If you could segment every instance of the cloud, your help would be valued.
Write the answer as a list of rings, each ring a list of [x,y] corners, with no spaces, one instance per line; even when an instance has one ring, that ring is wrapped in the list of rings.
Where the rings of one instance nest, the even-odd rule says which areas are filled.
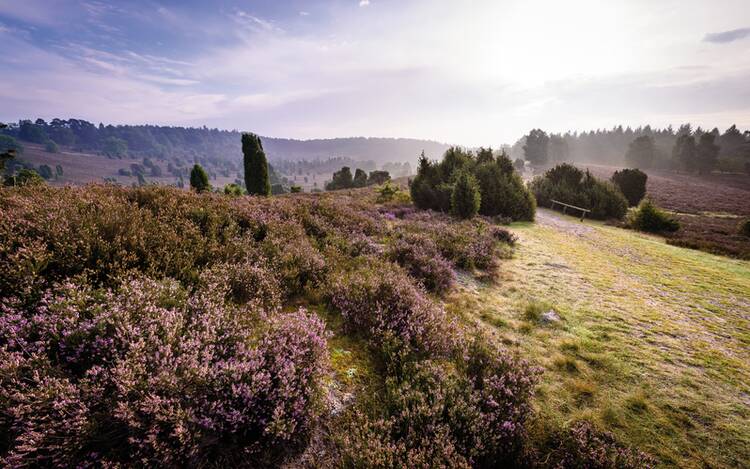
[[[703,40],[704,42],[717,43],[727,43],[739,40],[744,38],[750,36],[750,28],[741,28],[732,30],[715,33],[710,33],[705,36]]]
[[[272,22],[266,20],[250,14],[241,10],[236,12],[235,20],[241,25],[253,31],[281,31],[281,28],[276,27]]]
[[[370,1],[368,0],[360,0],[359,5],[361,7],[366,7],[370,5]]]

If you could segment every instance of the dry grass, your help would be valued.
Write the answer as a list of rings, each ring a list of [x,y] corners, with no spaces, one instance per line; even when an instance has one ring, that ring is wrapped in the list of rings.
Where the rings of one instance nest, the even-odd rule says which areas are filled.
[[[750,263],[667,245],[662,239],[587,221],[584,225],[573,219],[541,209],[538,224],[516,224],[512,230],[521,238],[515,259],[504,262],[498,284],[463,285],[448,301],[457,309],[483,312],[472,319],[495,334],[499,340],[517,349],[547,368],[536,404],[540,411],[540,423],[547,420],[562,423],[586,417],[614,431],[621,439],[657,455],[664,467],[740,467],[750,459]],[[563,320],[552,328],[529,323],[529,305],[545,304],[553,306]]]

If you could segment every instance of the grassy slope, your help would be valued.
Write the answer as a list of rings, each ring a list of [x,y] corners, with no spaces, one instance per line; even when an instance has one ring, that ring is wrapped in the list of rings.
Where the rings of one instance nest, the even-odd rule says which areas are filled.
[[[538,224],[517,224],[512,227],[521,240],[514,259],[503,262],[500,282],[494,286],[466,281],[449,299],[450,306],[496,332],[499,338],[546,368],[537,403],[540,411],[539,432],[547,421],[565,422],[578,418],[589,418],[658,457],[666,467],[742,467],[750,458],[750,263],[666,245],[661,239],[587,221],[583,225],[574,219],[540,209]],[[544,302],[559,311],[562,321],[556,325],[542,324],[524,311],[530,302]]]

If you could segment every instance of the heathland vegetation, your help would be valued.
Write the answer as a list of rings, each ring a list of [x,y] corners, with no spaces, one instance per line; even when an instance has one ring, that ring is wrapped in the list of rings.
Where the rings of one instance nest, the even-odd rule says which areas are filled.
[[[114,184],[51,188],[35,171],[23,169],[0,188],[0,463],[7,465],[647,468],[695,463],[692,444],[709,444],[717,467],[727,467],[747,454],[742,448],[744,416],[724,413],[713,406],[668,412],[673,398],[624,392],[618,373],[638,376],[638,384],[652,387],[671,361],[649,351],[648,362],[629,363],[619,352],[604,355],[608,337],[627,349],[645,346],[626,331],[608,326],[608,310],[637,330],[655,313],[641,304],[613,304],[611,280],[617,275],[605,269],[617,254],[638,245],[642,263],[669,261],[675,276],[682,256],[694,277],[703,261],[732,275],[700,305],[721,316],[711,301],[722,302],[739,341],[748,327],[736,317],[737,293],[748,282],[746,265],[695,254],[616,227],[562,219],[541,209],[541,228],[529,223],[537,218],[537,200],[545,208],[553,199],[590,209],[592,217],[620,223],[640,231],[667,233],[680,227],[672,215],[654,206],[647,184],[653,179],[637,169],[618,170],[610,181],[568,164],[559,164],[527,184],[504,151],[450,147],[438,162],[421,155],[416,176],[407,182],[391,181],[388,173],[345,167],[334,174],[330,193],[273,195],[272,175],[259,137],[243,134],[243,183],[212,189],[208,172],[197,162],[189,175],[191,192],[163,185],[126,188]],[[729,394],[748,374],[728,358],[691,357],[729,376],[721,385]],[[691,416],[684,438],[647,439],[663,422]],[[704,422],[720,421],[737,441],[720,454]],[[660,301],[687,295],[672,284],[661,282]],[[630,283],[653,274],[625,264]],[[141,176],[159,166],[148,158],[131,170]],[[540,350],[561,341],[551,363]],[[746,238],[747,224],[734,225],[735,236]],[[12,161],[16,150],[8,147],[2,161]],[[614,252],[599,253],[591,246],[608,245]],[[506,279],[522,286],[505,289]],[[705,393],[706,379],[696,378]]]
[[[0,209],[4,222],[0,231],[0,368],[0,456],[4,465],[279,465],[287,462],[346,467],[408,466],[495,467],[504,465],[538,467],[645,467],[653,460],[585,421],[557,427],[540,439],[529,434],[539,370],[445,308],[444,299],[462,276],[492,281],[514,248],[516,236],[485,217],[469,217],[478,211],[508,219],[533,219],[535,204],[506,157],[485,150],[476,155],[452,148],[440,163],[422,162],[411,192],[449,191],[449,214],[414,209],[404,191],[387,181],[377,191],[273,197],[239,197],[207,191],[207,174],[196,164],[191,177],[192,193],[169,187],[124,188],[111,185],[58,188],[33,183],[0,189]],[[247,135],[246,180],[257,180],[257,187],[268,187],[268,173],[254,171],[263,149],[255,136]],[[513,204],[501,205],[481,181],[502,183]]]

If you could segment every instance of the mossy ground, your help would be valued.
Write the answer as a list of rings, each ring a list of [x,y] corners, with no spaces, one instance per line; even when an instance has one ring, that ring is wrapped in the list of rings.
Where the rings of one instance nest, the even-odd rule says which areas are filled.
[[[656,456],[664,467],[746,467],[750,458],[750,263],[668,245],[662,239],[590,221],[582,222],[547,210],[540,210],[536,224],[513,224],[512,231],[520,238],[514,259],[503,261],[497,282],[479,283],[463,279],[448,299],[448,308],[495,334],[499,340],[546,369],[535,401],[540,414],[534,430],[543,435],[546,426],[586,418],[613,432],[620,438]],[[560,322],[539,322],[539,304],[553,309],[561,318]]]

